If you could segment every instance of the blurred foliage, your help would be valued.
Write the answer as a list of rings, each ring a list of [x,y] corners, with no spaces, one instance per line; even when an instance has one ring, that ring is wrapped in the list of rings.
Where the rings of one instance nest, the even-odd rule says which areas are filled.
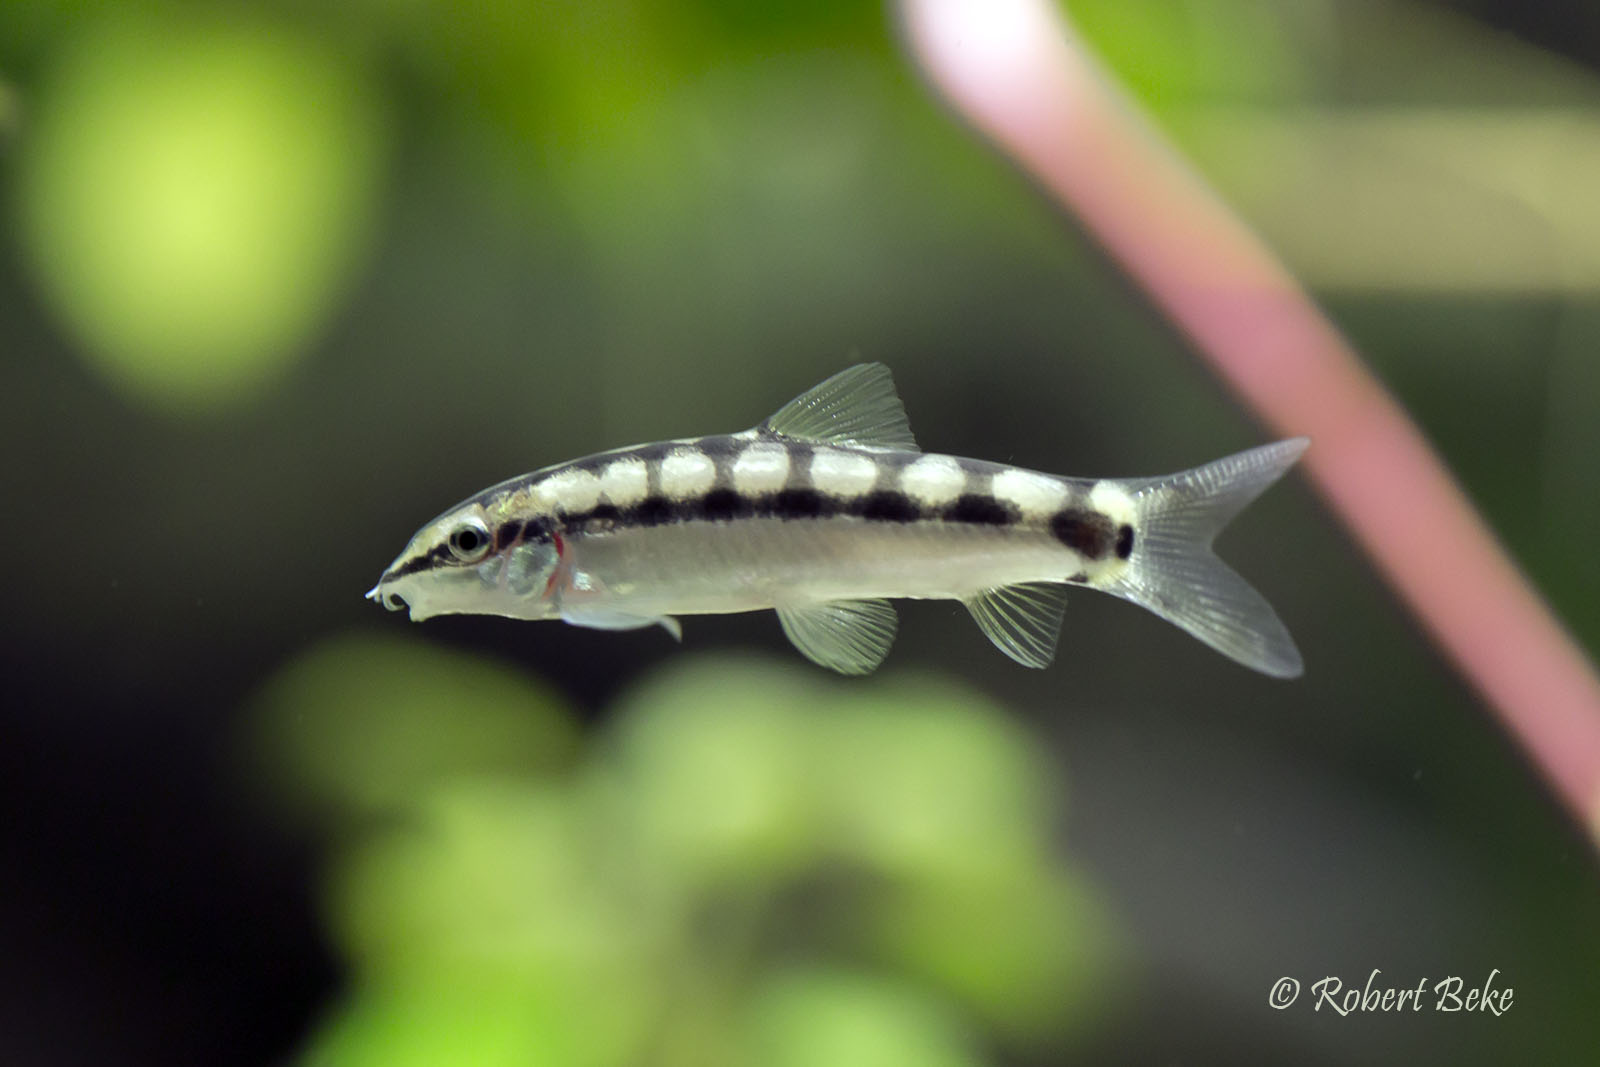
[[[1076,0],[1061,6],[1123,84],[1151,108],[1163,114],[1198,101],[1245,103],[1283,107],[1305,99],[1314,73],[1296,39],[1327,26],[1333,5],[1324,0],[1282,0],[1274,4],[1241,3],[1236,0]],[[1249,41],[1248,55],[1240,45]]]
[[[76,36],[53,61],[30,132],[18,189],[22,226],[41,285],[83,350],[113,383],[166,408],[203,408],[245,401],[304,352],[336,304],[369,236],[381,159],[382,125],[373,95],[357,70],[325,45],[288,26],[241,15],[183,18],[132,15],[107,19]]]
[[[290,662],[260,695],[256,719],[274,795],[291,810],[318,809],[322,826],[337,826],[327,907],[337,941],[353,968],[351,989],[305,1053],[307,1064],[561,1064],[962,1065],[989,1062],[992,1052],[1069,1048],[1116,984],[1110,930],[1096,897],[1056,855],[1054,771],[1034,744],[990,702],[959,686],[914,677],[850,686],[801,666],[698,657],[635,687],[573,763],[569,715],[541,688],[490,664],[385,640],[347,636]]]
[[[293,804],[300,819],[328,830],[325,820],[371,819],[396,811],[436,782],[463,776],[519,781],[570,763],[576,749],[576,730],[564,702],[544,686],[511,669],[483,659],[394,638],[363,638],[332,639],[311,649],[275,675],[261,698],[272,706],[296,709],[294,713],[263,720],[267,729],[253,740],[259,757],[281,775],[279,799]]]

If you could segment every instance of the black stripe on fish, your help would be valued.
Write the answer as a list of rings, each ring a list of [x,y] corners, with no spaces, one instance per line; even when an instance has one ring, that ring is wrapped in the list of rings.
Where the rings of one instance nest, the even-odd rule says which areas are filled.
[[[754,513],[754,503],[733,489],[719,487],[711,490],[699,501],[698,516],[708,521],[729,521],[735,519],[752,517]]]
[[[517,541],[522,534],[523,523],[517,520],[511,520],[501,524],[495,532],[494,546],[495,552],[503,551]]]
[[[679,505],[668,497],[658,494],[645,497],[636,504],[620,509],[616,521],[620,524],[646,526],[655,526],[681,520],[678,513]],[[586,515],[579,514],[569,518],[569,524],[575,526],[585,521]]]
[[[813,488],[787,488],[776,493],[756,498],[752,501],[757,514],[784,519],[822,519],[838,514],[837,498],[831,497]],[[791,464],[791,480],[793,477],[793,464]]]
[[[1114,544],[1121,545],[1111,519],[1101,513],[1088,509],[1070,507],[1056,513],[1050,520],[1050,529],[1057,539],[1086,559],[1100,560],[1112,551]],[[1130,552],[1132,528],[1124,526],[1129,536]]]
[[[870,521],[911,522],[923,518],[923,512],[919,505],[904,493],[890,490],[876,489],[853,501],[850,513]]]
[[[496,531],[494,551],[501,552],[519,542],[526,543],[550,539],[555,520],[548,517],[538,516],[525,521],[509,520],[501,524]],[[586,515],[591,519],[603,518],[606,511],[615,512],[609,505],[601,504]],[[440,555],[437,547],[431,555]]]
[[[935,519],[948,522],[987,525],[1009,525],[1021,521],[1021,511],[1015,504],[973,495],[960,498],[948,507],[929,509],[919,506],[914,499],[902,493],[876,490],[856,497],[835,496],[812,488],[788,489],[748,496],[732,490],[715,489],[695,498],[677,501],[663,495],[651,496],[632,506],[617,508],[604,504],[590,511],[563,516],[564,527],[578,529],[597,517],[613,525],[647,527],[687,521],[723,521],[746,518],[776,518],[786,520],[816,520],[848,516],[874,522],[908,523]]]
[[[985,526],[1007,526],[1021,522],[1022,510],[1013,502],[967,493],[945,507],[925,508],[909,495],[897,491],[875,490],[853,497],[834,496],[812,488],[792,488],[748,496],[732,489],[714,488],[699,496],[679,501],[658,492],[626,507],[602,502],[586,510],[505,522],[495,532],[495,551],[503,551],[520,539],[524,542],[549,539],[556,529],[595,533],[622,527],[650,527],[690,521],[720,522],[751,518],[776,518],[786,520],[815,520],[842,517],[903,524],[926,520]],[[441,544],[383,576],[386,581],[433,568],[438,562],[454,562],[447,544]],[[1108,534],[1101,553],[1109,549],[1110,522],[1094,512],[1062,512],[1101,520]]]
[[[554,521],[547,517],[534,517],[525,523],[523,531],[523,542],[547,541],[551,538],[554,528]]]
[[[597,504],[584,515],[583,521],[593,527],[611,526],[622,520],[622,509],[610,503],[602,502]]]
[[[454,559],[447,544],[439,544],[425,554],[414,558],[393,569],[382,576],[379,584],[425,570],[433,569],[437,561],[447,558]]]
[[[1133,550],[1135,531],[1131,525],[1125,524],[1118,529],[1115,551],[1118,557],[1125,560],[1131,556]]]
[[[1021,517],[1021,509],[1012,502],[998,499],[991,495],[968,492],[963,494],[950,504],[939,510],[939,517],[949,522],[992,525],[1009,525],[1018,522]]]

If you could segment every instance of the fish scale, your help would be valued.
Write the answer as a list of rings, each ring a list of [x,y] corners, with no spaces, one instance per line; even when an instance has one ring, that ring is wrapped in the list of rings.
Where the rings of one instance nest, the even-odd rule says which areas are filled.
[[[1111,593],[1155,611],[1237,661],[1270,675],[1299,674],[1300,655],[1270,606],[1210,551],[1211,540],[1228,520],[1290,467],[1307,445],[1303,439],[1279,442],[1162,479],[1079,479],[918,450],[888,371],[881,364],[862,364],[831,377],[749,431],[638,445],[552,466],[496,485],[454,507],[419,530],[368,595],[418,620],[441,614],[480,613],[527,619],[556,618],[601,630],[660,625],[679,635],[677,616],[775,609],[790,640],[810,659],[843,673],[867,673],[885,657],[895,632],[892,599],[960,599],[996,646],[1026,666],[1047,666],[1055,652],[1065,588],[1075,584]]]

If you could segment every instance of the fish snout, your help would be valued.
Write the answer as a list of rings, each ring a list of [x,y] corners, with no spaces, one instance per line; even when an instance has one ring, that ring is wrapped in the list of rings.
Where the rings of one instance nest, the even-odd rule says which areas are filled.
[[[403,597],[396,593],[384,591],[383,582],[381,581],[365,594],[365,598],[379,603],[382,607],[391,612],[405,611],[409,606]]]

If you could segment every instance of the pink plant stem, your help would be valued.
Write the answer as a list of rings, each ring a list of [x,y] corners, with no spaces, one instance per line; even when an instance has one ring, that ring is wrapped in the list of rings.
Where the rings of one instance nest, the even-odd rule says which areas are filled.
[[[1445,653],[1501,718],[1591,835],[1600,838],[1600,678],[1494,538],[1412,421],[1266,247],[1217,197],[1098,65],[1047,0],[900,0],[908,41],[923,67],[956,108],[1069,209],[1178,326],[1246,405],[1278,431],[1315,439],[1306,461],[1309,476]]]

